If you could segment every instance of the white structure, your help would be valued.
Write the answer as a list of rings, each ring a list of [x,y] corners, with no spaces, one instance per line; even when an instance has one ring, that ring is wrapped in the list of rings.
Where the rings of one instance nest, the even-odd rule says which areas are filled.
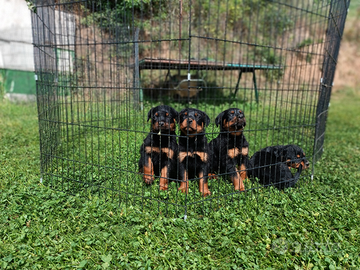
[[[0,17],[0,69],[10,69],[28,71],[34,71],[33,51],[32,40],[31,15],[26,3],[24,0],[0,0],[1,11],[3,11]]]
[[[31,12],[27,6],[26,0],[0,0],[0,5],[2,12],[0,19],[0,86],[5,89],[0,89],[0,93],[5,90],[5,97],[11,100],[22,100],[35,99],[36,87],[34,76],[34,52],[31,19]],[[62,45],[74,44],[75,30],[75,19],[74,15],[62,12],[56,11],[51,8],[38,8],[37,12],[42,14],[46,18],[47,12],[55,12],[55,32],[60,33],[56,38],[56,42],[58,47],[55,51],[49,52],[53,57],[54,60],[44,64],[49,65],[53,65],[50,69],[59,72],[72,72],[73,68],[74,55],[73,46],[70,46],[71,51],[62,49]],[[65,36],[62,35],[63,32],[68,34]],[[70,47],[66,46],[67,50]]]
[[[14,100],[35,99],[34,63],[33,56],[32,34],[31,21],[31,14],[24,0],[0,0],[1,11],[3,11],[0,17],[0,84],[5,92],[5,97]]]

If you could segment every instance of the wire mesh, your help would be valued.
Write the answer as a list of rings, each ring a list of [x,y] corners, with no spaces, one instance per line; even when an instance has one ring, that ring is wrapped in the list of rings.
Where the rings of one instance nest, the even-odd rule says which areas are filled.
[[[327,115],[337,58],[350,0],[314,0],[298,1],[238,0],[216,1],[209,0],[131,1],[52,0],[48,1],[36,1],[32,16],[41,156],[41,169],[43,182],[54,189],[93,198],[118,201],[120,205],[131,205],[172,215],[202,214],[227,205],[245,201],[248,192],[239,192],[229,180],[229,172],[225,171],[208,180],[211,195],[204,198],[198,190],[199,171],[189,181],[189,192],[184,194],[178,188],[184,180],[177,157],[176,176],[171,178],[167,190],[160,190],[158,177],[151,186],[143,181],[144,174],[139,167],[140,149],[150,130],[148,115],[150,109],[164,103],[179,111],[188,108],[195,108],[207,113],[211,123],[202,132],[208,143],[219,135],[219,128],[214,121],[221,112],[230,108],[240,108],[245,115],[246,123],[243,133],[248,143],[248,159],[264,147],[293,144],[301,147],[312,167],[302,171],[298,186],[314,173],[313,166],[322,153]],[[262,192],[266,189],[259,179],[244,177],[245,191]],[[178,123],[174,135],[179,153],[181,136]],[[268,167],[286,163],[283,161],[268,161]],[[189,170],[190,158],[184,169]],[[250,162],[245,169],[250,171]],[[185,140],[191,141],[187,133]],[[151,155],[157,154],[151,149]]]

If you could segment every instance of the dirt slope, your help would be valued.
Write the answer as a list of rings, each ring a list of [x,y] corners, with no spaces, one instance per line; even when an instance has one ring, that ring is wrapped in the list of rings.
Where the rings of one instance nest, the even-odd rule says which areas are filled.
[[[353,18],[348,18],[345,27],[343,38],[340,49],[334,82],[334,91],[341,89],[348,88],[354,88],[360,92],[360,7],[358,7],[358,14]]]

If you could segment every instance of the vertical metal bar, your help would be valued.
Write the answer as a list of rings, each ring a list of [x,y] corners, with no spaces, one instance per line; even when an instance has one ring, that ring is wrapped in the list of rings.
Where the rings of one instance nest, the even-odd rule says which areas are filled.
[[[252,73],[253,73],[253,81],[255,93],[256,104],[257,103],[259,102],[259,98],[257,86],[255,71],[255,68]]]
[[[135,31],[134,41],[135,53],[135,65],[134,70],[135,68],[134,77],[134,104],[135,110],[138,106],[138,102],[140,103],[140,107],[142,111],[143,109],[143,91],[140,84],[140,79],[139,60],[139,46],[138,42],[139,38],[139,28],[136,28]],[[139,95],[136,94],[139,93]]]
[[[182,30],[182,0],[180,0],[179,3],[179,39],[178,43],[179,49],[179,55],[181,59],[181,44],[182,40],[181,42],[182,32],[181,34]]]

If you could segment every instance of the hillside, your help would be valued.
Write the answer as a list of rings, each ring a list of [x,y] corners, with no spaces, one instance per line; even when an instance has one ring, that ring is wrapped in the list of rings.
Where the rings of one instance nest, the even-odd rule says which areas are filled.
[[[348,18],[346,24],[343,38],[340,49],[334,83],[334,91],[341,89],[348,88],[353,88],[358,91],[360,88],[360,77],[359,73],[360,67],[360,1],[356,0],[355,1],[351,1]]]

